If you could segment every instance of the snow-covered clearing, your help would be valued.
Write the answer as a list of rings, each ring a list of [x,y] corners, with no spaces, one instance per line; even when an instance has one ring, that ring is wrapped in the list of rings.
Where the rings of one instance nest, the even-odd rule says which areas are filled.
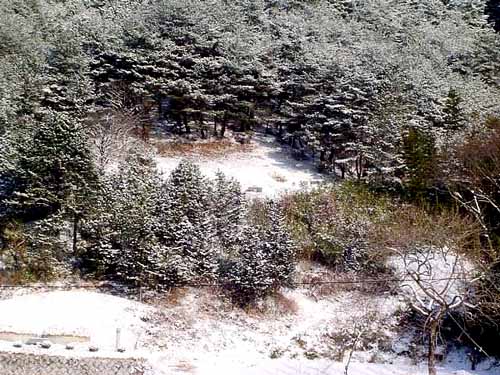
[[[276,142],[273,136],[256,133],[252,140],[252,146],[248,151],[232,153],[223,156],[209,157],[197,155],[192,155],[173,157],[167,157],[157,156],[156,159],[159,169],[164,175],[168,175],[178,164],[183,159],[192,160],[200,166],[202,172],[208,177],[214,177],[218,169],[228,176],[234,177],[241,183],[243,190],[258,188],[263,190],[257,194],[267,196],[273,196],[286,191],[296,190],[304,186],[313,186],[324,181],[324,176],[316,172],[312,161],[297,161],[290,155],[290,150]]]
[[[397,355],[405,341],[397,335],[398,312],[404,307],[397,297],[388,295],[368,296],[355,292],[338,292],[331,295],[319,296],[306,289],[286,290],[281,298],[265,300],[259,308],[247,311],[235,308],[218,296],[216,290],[184,289],[166,297],[158,296],[147,304],[96,292],[80,290],[38,293],[15,296],[0,302],[0,332],[89,336],[92,344],[99,346],[99,353],[88,353],[88,343],[76,344],[74,350],[68,351],[61,345],[55,344],[49,350],[30,347],[14,348],[11,342],[0,342],[0,350],[51,353],[72,356],[96,355],[109,357],[121,355],[115,352],[116,328],[122,328],[122,344],[128,351],[123,355],[149,358],[152,368],[151,375],[182,373],[203,374],[342,374],[343,370],[341,348],[343,338],[355,333],[356,329],[363,331],[363,350],[354,353],[350,375],[394,375],[425,374],[425,365],[413,366],[407,357]],[[459,374],[500,374],[500,368],[485,369],[486,364],[479,368],[484,371],[471,371],[463,353],[442,364],[439,373],[444,375]]]

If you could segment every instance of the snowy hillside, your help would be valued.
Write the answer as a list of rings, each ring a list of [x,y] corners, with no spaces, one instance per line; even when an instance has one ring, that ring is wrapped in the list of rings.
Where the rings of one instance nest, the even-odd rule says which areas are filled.
[[[415,366],[409,358],[396,354],[405,349],[408,337],[399,336],[397,329],[397,313],[405,306],[395,297],[368,298],[352,291],[328,296],[315,296],[309,289],[286,291],[280,301],[267,300],[256,310],[244,312],[214,297],[214,291],[187,289],[178,292],[168,301],[158,296],[147,305],[121,298],[91,291],[79,290],[29,294],[19,291],[13,297],[0,302],[2,317],[0,321],[0,349],[6,351],[25,351],[42,354],[47,353],[76,356],[88,356],[88,345],[96,345],[100,351],[91,355],[110,357],[122,356],[147,358],[151,366],[150,375],[163,375],[179,373],[204,374],[302,374],[307,375],[324,374],[331,375],[343,373],[340,336],[362,329],[365,337],[377,337],[363,343],[364,349],[354,353],[349,371],[351,375],[422,375],[427,372],[424,364]],[[88,337],[89,341],[76,343],[74,350],[68,351],[62,343],[55,344],[49,349],[25,346],[21,349],[15,348],[1,332],[10,332]],[[464,352],[451,352],[443,363],[439,364],[439,375],[472,374],[491,375],[500,374],[500,368],[487,361],[479,365],[479,371],[471,371]],[[122,328],[121,345],[127,351],[122,355],[115,351],[116,328]],[[337,352],[340,357],[328,358]]]

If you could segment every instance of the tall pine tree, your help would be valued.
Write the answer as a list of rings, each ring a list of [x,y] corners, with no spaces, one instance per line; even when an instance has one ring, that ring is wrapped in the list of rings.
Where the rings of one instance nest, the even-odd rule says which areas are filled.
[[[210,198],[211,188],[209,181],[202,176],[198,166],[189,161],[181,161],[177,168],[173,171],[161,189],[161,196],[158,207],[158,215],[159,221],[157,232],[163,246],[167,247],[169,251],[180,255],[190,267],[189,273],[191,278],[213,278],[216,271],[216,257],[214,243],[215,230]]]

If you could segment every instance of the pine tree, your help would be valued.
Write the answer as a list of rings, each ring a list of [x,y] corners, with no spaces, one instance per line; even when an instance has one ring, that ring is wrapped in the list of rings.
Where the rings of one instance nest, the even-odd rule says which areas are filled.
[[[71,222],[73,242],[73,252],[77,252],[76,246],[80,220],[85,216],[93,198],[98,182],[97,174],[93,162],[86,135],[78,121],[64,114],[49,112],[37,120],[30,118],[23,123],[24,128],[18,131],[10,130],[5,150],[1,152],[1,170],[4,200],[2,211],[7,212],[10,218],[26,221],[45,219],[55,214],[61,215]]]
[[[212,196],[216,235],[221,245],[224,252],[229,252],[238,244],[241,239],[241,228],[243,223],[244,209],[244,197],[239,182],[233,178],[228,178],[220,171],[218,171],[215,178],[214,189]]]
[[[410,194],[415,197],[418,197],[425,193],[432,186],[436,172],[437,154],[434,138],[429,134],[421,130],[414,128],[409,128],[407,133],[403,137],[403,156],[407,170],[408,180],[407,184]]]
[[[249,304],[257,299],[275,291],[279,287],[292,285],[293,275],[295,271],[295,263],[296,247],[289,234],[282,209],[277,202],[270,201],[265,204],[265,217],[262,223],[247,223],[242,228],[241,241],[236,245],[236,250],[226,258],[219,270],[219,276],[236,301],[243,305]]]
[[[215,231],[210,199],[211,187],[209,182],[204,178],[196,165],[188,161],[181,161],[177,168],[173,170],[167,181],[162,185],[161,196],[158,207],[159,224],[156,230],[162,244],[185,259],[190,268],[189,274],[190,278],[213,278],[216,271],[216,257],[214,243]]]
[[[91,195],[97,180],[97,175],[93,165],[92,157],[86,141],[86,136],[77,122],[66,115],[51,113],[33,125],[34,129],[33,136],[28,140],[18,145],[17,151],[18,157],[16,168],[22,182],[12,198],[12,205],[14,205],[29,218],[43,217],[59,210],[64,209],[76,215],[84,210],[87,198]]]
[[[237,256],[230,259],[223,263],[219,273],[221,281],[227,290],[231,293],[233,300],[241,305],[246,305],[267,294],[273,289],[273,281],[271,273],[269,270],[269,255],[263,245],[259,232],[257,229],[247,225],[243,229],[243,240],[238,249]]]
[[[130,150],[129,157],[120,164],[118,170],[103,181],[99,197],[92,216],[85,220],[83,228],[83,237],[87,244],[87,252],[84,256],[84,261],[92,270],[117,277],[121,280],[137,285],[155,284],[163,280],[163,276],[158,268],[162,263],[165,256],[164,251],[157,240],[155,231],[157,226],[156,210],[159,193],[160,179],[153,160],[147,155],[142,155],[138,150]]]
[[[289,285],[292,281],[295,270],[295,265],[296,247],[289,233],[289,230],[286,225],[286,219],[279,203],[271,200],[267,205],[268,219],[268,225],[264,233],[263,244],[268,261],[268,267],[269,276],[273,281],[276,286]]]
[[[445,115],[443,121],[444,128],[449,131],[456,131],[462,129],[465,125],[465,117],[462,110],[461,105],[463,100],[459,94],[455,89],[450,89],[448,93],[443,111]]]

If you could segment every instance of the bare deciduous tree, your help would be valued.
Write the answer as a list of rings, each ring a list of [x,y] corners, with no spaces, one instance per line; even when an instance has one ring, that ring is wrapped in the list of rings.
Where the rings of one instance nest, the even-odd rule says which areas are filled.
[[[423,247],[410,252],[399,252],[405,278],[410,280],[402,285],[402,288],[409,291],[408,295],[410,306],[425,318],[424,330],[427,334],[428,342],[428,375],[436,375],[436,351],[438,343],[439,330],[445,317],[460,308],[472,307],[468,300],[470,294],[468,286],[474,281],[468,278],[465,259],[449,248],[445,247],[438,248],[434,247]]]
[[[91,140],[95,156],[96,164],[99,169],[105,169],[114,159],[118,158],[125,150],[129,149],[131,145],[135,140],[133,137],[134,121],[125,113],[121,113],[113,110],[104,112],[101,116],[93,121],[89,128],[91,136]]]

